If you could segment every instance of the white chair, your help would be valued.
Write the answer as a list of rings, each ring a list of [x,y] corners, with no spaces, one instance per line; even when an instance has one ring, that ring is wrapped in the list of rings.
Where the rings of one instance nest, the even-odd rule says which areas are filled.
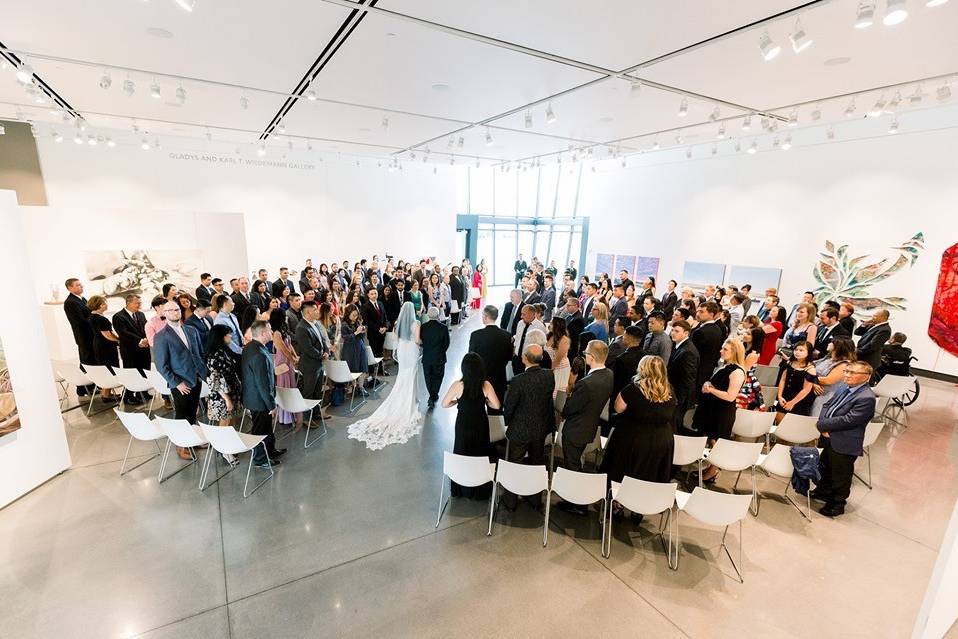
[[[127,449],[121,467],[120,476],[152,460],[162,452],[159,447],[157,441],[165,437],[164,433],[160,431],[148,417],[141,413],[124,412],[116,408],[114,410],[121,423],[130,435]],[[157,452],[139,464],[125,471],[125,467],[134,438],[140,441],[149,441],[153,442]]]
[[[298,388],[288,388],[276,387],[276,403],[281,409],[291,413],[309,413],[304,443],[304,448],[307,448],[318,440],[327,435],[328,431],[323,414],[320,399],[304,399]],[[322,432],[311,441],[309,437],[314,414],[317,407],[319,408],[322,428]]]
[[[329,359],[324,362],[324,368],[327,378],[330,383],[351,385],[353,389],[347,414],[352,414],[368,401],[364,398],[357,405],[354,401],[358,393],[358,386],[357,381],[361,377],[362,373],[354,373],[349,370],[348,363],[342,360],[335,360]]]
[[[150,370],[146,371],[147,378],[150,382],[154,392],[152,395],[148,412],[148,416],[152,414],[154,403],[157,396],[169,397],[171,393],[167,383],[166,382],[156,369],[151,368]]]
[[[469,300],[481,299],[481,288],[477,287],[470,287],[469,292]]]
[[[504,417],[501,415],[488,415],[489,435],[490,443],[495,443],[506,439],[506,427],[504,421]]]
[[[777,398],[778,390],[777,386],[763,386],[761,388],[763,403],[767,410],[771,410]]]
[[[707,451],[704,456],[710,464],[722,470],[738,473],[732,491],[736,489],[742,473],[746,469],[750,470],[751,476],[751,497],[756,503],[755,513],[757,513],[757,505],[756,486],[754,470],[759,461],[764,444],[763,442],[741,442],[725,439],[718,439],[711,449]]]
[[[384,343],[384,351],[388,351],[390,355],[387,359],[391,361],[395,362],[393,355],[396,349],[398,349],[398,337],[395,331],[389,331],[385,334]]]
[[[740,582],[744,584],[744,573],[742,535],[742,523],[749,510],[751,498],[747,495],[730,494],[707,490],[697,486],[691,494],[680,491],[675,492],[676,503],[680,512],[684,512],[703,524],[724,527],[721,545],[737,574]],[[739,564],[735,562],[726,544],[728,529],[735,522],[739,522]],[[678,514],[675,527],[676,537],[676,568],[678,565],[681,544],[678,538]]]
[[[122,384],[123,390],[121,396],[120,407],[122,411],[124,406],[125,397],[128,392],[137,392],[141,393],[149,391],[152,387],[151,381],[142,375],[138,369],[131,369],[119,368],[114,370],[117,380]]]
[[[210,444],[201,477],[200,489],[204,490],[211,460],[216,457],[214,451],[221,454],[236,455],[250,451],[250,457],[243,494],[245,499],[274,476],[274,471],[265,448],[264,440],[267,436],[240,433],[230,426],[214,426],[201,423],[200,427],[204,437]],[[269,467],[269,474],[252,489],[248,491],[248,487],[254,456],[252,452],[256,447],[263,445]],[[213,481],[210,485],[221,478],[222,476]]]
[[[379,390],[386,385],[384,381],[378,379],[377,374],[379,369],[379,365],[383,362],[383,357],[376,357],[373,352],[371,347],[367,344],[365,349],[367,354],[367,365],[372,368],[373,371],[372,376],[373,386],[369,389],[375,392]]]
[[[644,515],[654,515],[658,514],[662,516],[658,533],[667,557],[668,564],[673,570],[677,568],[677,561],[673,564],[673,513],[672,508],[675,502],[676,485],[670,482],[664,483],[643,481],[625,475],[621,483],[611,482],[611,503],[618,503],[634,513]],[[607,539],[603,554],[608,558],[611,553],[612,525],[612,509],[610,504],[608,515]],[[664,536],[664,527],[668,526],[668,538],[667,543]]]
[[[193,465],[197,460],[193,448],[208,443],[199,427],[192,425],[185,419],[174,419],[158,417],[153,420],[158,430],[166,435],[167,442],[157,481],[161,483],[185,469]],[[192,460],[165,478],[164,474],[171,452],[174,445],[181,448],[190,449]]]
[[[781,422],[770,430],[770,434],[774,435],[776,440],[786,442],[792,444],[799,444],[804,445],[810,442],[815,442],[821,434],[817,427],[818,418],[810,416],[797,415],[789,413],[785,415]]]
[[[75,388],[88,386],[93,383],[79,367],[78,363],[73,361],[59,360],[53,360],[54,371],[64,380],[66,384],[71,385]]]
[[[754,374],[756,378],[762,386],[777,386],[778,378],[780,369],[776,367],[764,365],[756,365],[754,369]]]
[[[866,426],[863,444],[864,456],[866,460],[868,480],[867,481],[854,472],[854,477],[858,478],[870,491],[872,488],[872,477],[870,453],[870,447],[876,442],[882,431],[885,425],[883,421],[872,421]]]
[[[88,408],[87,415],[91,413],[93,401],[97,395],[96,391],[102,389],[108,389],[110,390],[122,387],[121,383],[115,375],[106,366],[88,365],[83,365],[86,371],[86,375],[91,381],[95,387],[91,395],[90,402]]]
[[[465,487],[476,487],[494,481],[496,463],[490,463],[487,456],[466,456],[444,451],[443,475],[441,480],[439,502],[439,510],[436,523],[437,529],[449,498],[443,499],[446,476],[453,482]]]
[[[732,429],[732,434],[739,437],[755,440],[764,439],[766,446],[768,445],[768,435],[773,425],[775,413],[748,410],[746,409],[737,409]]]
[[[702,462],[704,453],[707,443],[707,437],[703,436],[698,437],[674,435],[673,465],[680,467],[695,463],[698,467],[699,485],[702,486]]]
[[[459,313],[461,309],[457,300],[451,300],[450,305],[450,314],[454,314]]]
[[[903,376],[886,374],[872,389],[876,396],[889,398],[896,403],[903,406],[901,398],[915,391],[916,379],[914,376]]]
[[[789,496],[790,480],[794,469],[791,457],[791,447],[783,444],[775,444],[769,451],[768,455],[761,455],[759,461],[759,467],[771,475],[775,475],[786,479],[783,498],[795,508],[802,516],[811,521],[811,501],[810,494],[806,494],[806,512]],[[760,494],[758,494],[759,501],[756,506],[756,513],[760,504]]]
[[[547,468],[543,465],[536,466],[519,464],[500,459],[494,476],[493,489],[490,505],[489,521],[487,535],[492,535],[492,529],[498,505],[498,486],[502,485],[508,491],[518,496],[532,496],[548,490],[549,481]],[[543,545],[545,545],[545,529],[543,535]]]
[[[567,502],[582,506],[586,506],[601,501],[603,506],[601,513],[602,527],[602,540],[606,537],[606,517],[608,506],[608,494],[606,489],[607,475],[603,473],[585,473],[573,471],[560,467],[555,471],[547,494],[544,530],[543,546],[547,545],[551,506],[551,497],[554,493]]]

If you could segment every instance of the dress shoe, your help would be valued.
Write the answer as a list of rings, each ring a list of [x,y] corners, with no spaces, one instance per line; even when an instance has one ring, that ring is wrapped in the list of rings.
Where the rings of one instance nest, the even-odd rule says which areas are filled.
[[[105,397],[101,396],[100,398],[103,403],[110,404],[114,404],[119,402],[118,398],[114,396]]]
[[[277,458],[283,455],[287,452],[287,449],[276,449],[272,451],[270,451],[270,457],[273,458]]]
[[[586,506],[582,506],[561,500],[557,505],[559,509],[569,513],[581,516],[586,516],[588,513],[588,509]]]
[[[281,464],[280,460],[277,459],[270,462],[265,461],[260,463],[255,463],[254,461],[254,466],[261,468],[268,469],[277,466]]]
[[[383,369],[384,370],[381,370],[379,374],[383,376],[388,377],[390,376],[389,372],[387,370]]]
[[[825,516],[832,518],[836,517],[840,515],[844,514],[845,510],[844,506],[830,503],[826,503],[819,511],[819,513]]]
[[[826,502],[826,503],[830,501],[831,496],[819,490],[815,489],[809,493],[809,497],[814,500]]]
[[[177,447],[177,453],[180,458],[186,460],[193,460],[193,457],[190,452],[188,448],[181,448]]]

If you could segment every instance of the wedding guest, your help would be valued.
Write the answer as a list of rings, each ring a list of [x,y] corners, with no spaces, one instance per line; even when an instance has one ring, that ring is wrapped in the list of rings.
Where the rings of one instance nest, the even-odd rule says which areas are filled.
[[[797,305],[793,312],[793,320],[791,326],[784,334],[782,347],[788,351],[794,349],[797,344],[801,342],[806,342],[809,344],[814,344],[816,339],[817,327],[814,323],[816,313],[814,307],[811,303],[804,302]],[[811,352],[808,353],[810,358]]]
[[[889,323],[889,313],[887,309],[878,309],[870,318],[862,322],[861,326],[854,333],[861,336],[857,344],[857,359],[867,363],[876,371],[881,365],[881,355],[883,346],[887,343],[892,333]]]
[[[276,406],[275,402],[276,376],[273,364],[273,358],[266,345],[270,342],[272,332],[267,322],[256,320],[250,329],[252,339],[244,346],[241,362],[241,380],[243,403],[250,412],[252,418],[251,435],[266,436],[262,443],[256,446],[252,453],[252,464],[262,468],[267,468],[280,464],[279,458],[287,450],[275,448],[275,438],[272,431],[272,412]]]
[[[608,346],[607,366],[611,368],[618,357],[625,351],[627,347],[624,341],[624,336],[628,327],[631,326],[631,322],[627,316],[616,317],[612,324],[612,334]]]
[[[514,336],[519,322],[520,311],[522,306],[522,292],[518,289],[513,289],[510,293],[510,299],[504,306],[502,316],[499,327],[511,333],[509,334]]]
[[[207,398],[207,418],[210,423],[222,426],[231,426],[241,400],[241,386],[238,369],[233,354],[229,347],[232,337],[230,328],[222,323],[210,328],[206,346],[206,366],[208,373],[206,380],[210,393]],[[235,455],[223,454],[224,458],[233,466],[239,463]]]
[[[817,417],[821,415],[823,407],[833,396],[839,385],[844,379],[844,373],[849,364],[856,361],[855,343],[850,337],[840,336],[830,341],[826,349],[826,356],[814,362],[816,379],[813,385],[813,391],[815,395],[810,414]]]
[[[69,293],[64,302],[64,311],[70,324],[74,339],[77,346],[81,368],[83,364],[96,364],[93,348],[93,330],[90,324],[89,319],[91,313],[87,305],[87,300],[83,295],[83,284],[78,278],[70,278],[65,281],[65,286]],[[86,395],[89,389],[85,387],[78,387],[77,392],[79,396]]]
[[[151,302],[151,307],[154,313],[153,317],[149,319],[145,328],[145,332],[149,345],[153,347],[156,335],[166,327],[166,319],[162,309],[167,304],[167,299],[160,295],[156,295]]]
[[[213,301],[213,307],[217,314],[214,325],[225,325],[230,329],[232,338],[227,344],[230,349],[238,358],[241,354],[245,343],[243,337],[243,332],[240,328],[238,320],[233,313],[234,307],[234,302],[231,297],[224,295],[217,295]]]
[[[596,339],[607,343],[609,335],[608,308],[604,303],[595,303],[592,308],[592,320],[585,326],[584,330],[592,333]]]
[[[288,306],[285,310],[288,329],[292,339],[293,346],[296,347],[297,343],[296,339],[298,323],[303,319],[302,310],[303,299],[301,295],[295,293],[291,293],[286,297]]]
[[[656,355],[664,362],[668,362],[671,354],[672,346],[672,341],[665,332],[666,321],[665,316],[661,311],[654,311],[647,317],[647,323],[649,330],[643,339],[642,346],[643,351],[648,355]]]
[[[162,287],[161,292],[162,296],[168,301],[173,301],[178,296],[179,292],[177,287],[172,283],[165,283]]]
[[[523,370],[522,358],[521,354],[527,341],[527,335],[530,330],[539,330],[545,333],[545,328],[541,321],[536,318],[536,313],[533,305],[527,304],[522,306],[520,314],[521,318],[515,334],[513,338],[514,349],[513,350],[513,371],[515,375]]]
[[[284,266],[279,269],[279,279],[272,283],[271,290],[272,297],[281,297],[284,288],[288,289],[288,294],[292,294],[296,292],[293,282],[289,278],[289,268]]]
[[[613,389],[611,397],[615,398],[632,380],[638,369],[639,363],[645,353],[641,346],[641,332],[639,328],[634,326],[627,326],[621,341],[626,349],[614,361],[610,366],[613,373]]]
[[[674,417],[675,433],[682,431],[685,414],[694,404],[696,396],[696,381],[699,369],[700,357],[697,349],[690,338],[691,328],[688,322],[681,320],[672,323],[671,334],[673,346],[667,366],[668,377],[676,399],[676,413]]]
[[[366,375],[368,366],[365,335],[367,329],[362,323],[358,308],[353,304],[346,306],[341,326],[342,344],[341,359],[347,362],[351,372]]]
[[[839,311],[831,307],[825,307],[819,314],[819,318],[821,325],[818,330],[814,344],[814,352],[816,357],[824,357],[828,351],[828,346],[835,338],[842,337],[851,337],[851,333],[848,333],[839,321]]]
[[[613,384],[613,373],[604,366],[608,349],[606,342],[598,340],[591,340],[584,352],[588,373],[578,379],[574,372],[570,374],[568,395],[562,410],[562,416],[565,420],[562,429],[562,445],[564,464],[569,470],[582,471],[581,457],[586,446],[594,440],[599,426],[599,418],[611,396]],[[583,507],[570,504],[563,506],[559,506],[569,511],[584,514]]]
[[[389,326],[393,326],[398,318],[399,313],[403,301],[402,296],[402,291],[397,290],[404,285],[402,279],[392,280],[392,285],[386,285],[383,289],[383,297],[382,302],[386,312],[386,315]]]
[[[507,460],[521,464],[528,453],[528,463],[532,465],[544,464],[544,441],[546,436],[555,430],[555,410],[553,400],[553,393],[555,384],[553,371],[543,369],[539,366],[542,360],[543,350],[539,345],[531,344],[524,348],[522,356],[525,369],[513,378],[507,390],[503,404],[503,413],[507,427],[508,451]]]
[[[465,286],[460,274],[460,267],[454,266],[451,270],[449,286],[450,286],[451,301],[455,301],[458,305],[459,311],[451,313],[451,322],[454,326],[460,323],[460,318],[465,302]]]
[[[765,333],[763,325],[756,315],[748,315],[739,325],[737,337],[742,341],[746,351],[746,355],[755,352],[760,358],[764,347]]]
[[[370,288],[367,294],[367,298],[361,309],[362,320],[367,330],[365,334],[374,357],[383,358],[383,353],[385,337],[389,324],[385,308],[378,298],[380,293],[374,288]],[[389,376],[380,360],[378,374]],[[373,384],[372,375],[368,383]]]
[[[420,290],[420,282],[413,278],[408,294],[408,299],[414,306],[415,313],[417,318],[421,317],[425,312],[426,305],[425,305],[422,292]]]
[[[771,361],[776,354],[778,349],[778,341],[784,330],[785,320],[785,313],[784,308],[777,306],[773,306],[769,311],[769,319],[762,327],[764,335],[761,354],[759,361],[760,365],[770,365]]]
[[[792,413],[806,416],[810,415],[814,399],[813,386],[817,381],[816,368],[812,365],[811,354],[812,347],[808,342],[800,341],[793,346],[785,371],[780,377],[778,387],[778,393],[775,408],[777,412],[775,423],[780,423],[786,413]]]
[[[287,388],[297,388],[297,383],[295,370],[299,363],[299,357],[295,349],[292,345],[285,312],[279,309],[273,309],[270,313],[268,322],[272,333],[272,343],[273,361],[276,378],[276,387]],[[283,425],[294,425],[297,430],[302,426],[302,413],[292,414],[277,406],[276,419],[277,423]]]
[[[245,308],[252,303],[250,291],[250,283],[247,277],[241,277],[236,279],[236,290],[231,296],[235,306],[236,313],[241,317]]]
[[[488,305],[483,308],[482,316],[483,328],[475,331],[470,335],[468,350],[479,355],[483,362],[486,378],[492,385],[497,397],[505,397],[506,387],[506,366],[513,356],[513,343],[509,332],[497,326],[498,308],[492,305]]]
[[[183,323],[188,326],[192,327],[197,331],[204,349],[204,355],[207,343],[209,332],[213,325],[213,320],[209,317],[210,307],[210,302],[203,300],[197,302],[191,317]]]
[[[139,295],[131,294],[125,297],[125,307],[116,313],[112,319],[112,324],[119,341],[119,349],[123,367],[127,369],[137,369],[145,377],[144,371],[149,370],[151,365],[151,354],[145,331],[147,321],[145,315],[140,311],[141,299]],[[126,403],[135,405],[143,403],[148,397],[148,393],[128,392],[126,396]]]
[[[736,399],[746,378],[744,367],[744,348],[738,339],[727,339],[721,347],[720,356],[724,363],[702,387],[700,400],[693,417],[692,428],[708,437],[711,446],[720,438],[730,439],[736,411]],[[718,468],[710,465],[703,472],[701,481],[710,483],[714,482],[718,474]]]
[[[215,290],[212,285],[213,281],[211,273],[203,272],[200,277],[200,284],[195,291],[195,296],[198,301],[203,301],[210,302],[215,292]]]
[[[94,357],[97,365],[108,367],[111,371],[119,366],[119,352],[118,348],[119,340],[110,321],[104,315],[108,308],[106,298],[99,295],[94,295],[87,301],[87,306],[91,313],[89,321],[94,335],[93,343]],[[109,389],[102,389],[105,398],[109,396]]]
[[[555,288],[553,275],[547,274],[544,277],[544,286],[540,303],[544,305],[544,312],[543,317],[545,324],[551,321],[556,304],[557,293]]]
[[[442,383],[446,361],[446,352],[450,345],[449,330],[439,322],[439,309],[435,307],[430,307],[427,314],[427,321],[422,324],[420,330],[420,337],[422,344],[422,362],[426,388],[429,394],[428,407],[432,409],[439,398],[439,391]]]
[[[692,331],[691,338],[699,354],[699,367],[695,387],[697,393],[710,378],[718,363],[723,342],[722,331],[717,322],[717,318],[720,308],[718,304],[710,300],[699,306],[696,310],[696,315],[699,325]],[[724,384],[725,380],[719,380]]]
[[[759,354],[753,350],[746,353],[744,367],[746,375],[741,388],[736,398],[736,408],[741,409],[765,412],[766,410],[764,397],[762,393],[762,386],[756,374],[755,369],[759,358]]]
[[[848,333],[850,335],[856,334],[856,321],[854,317],[855,308],[852,304],[845,302],[840,304],[839,311],[839,322]]]
[[[667,318],[671,318],[675,309],[678,304],[678,298],[676,293],[677,283],[675,280],[669,280],[667,284],[667,289],[661,299],[662,310]]]

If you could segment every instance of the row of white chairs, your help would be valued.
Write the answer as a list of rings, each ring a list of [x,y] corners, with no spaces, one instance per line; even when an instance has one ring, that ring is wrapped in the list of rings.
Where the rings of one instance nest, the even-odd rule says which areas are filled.
[[[724,526],[722,545],[741,581],[745,579],[742,565],[742,522],[747,515],[751,499],[749,495],[727,494],[696,487],[691,493],[677,491],[674,483],[647,482],[627,477],[621,483],[611,482],[611,490],[607,490],[607,475],[577,472],[558,467],[550,480],[546,465],[531,466],[501,460],[493,464],[484,456],[474,457],[445,452],[436,525],[437,529],[449,499],[445,494],[445,478],[465,487],[476,487],[492,482],[487,535],[491,536],[499,500],[499,486],[518,496],[546,495],[542,545],[547,546],[551,512],[551,499],[553,494],[568,502],[582,506],[602,503],[601,517],[602,525],[601,550],[604,557],[611,555],[612,503],[618,503],[633,512],[644,515],[662,515],[660,529],[670,568],[678,569],[679,552],[677,515],[680,511],[707,525]],[[737,564],[725,544],[729,526],[739,522],[739,559]],[[666,545],[662,529],[668,525],[668,541]]]

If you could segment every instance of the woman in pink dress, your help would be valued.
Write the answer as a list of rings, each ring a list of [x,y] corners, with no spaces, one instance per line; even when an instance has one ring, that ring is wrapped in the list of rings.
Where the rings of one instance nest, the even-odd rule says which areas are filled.
[[[279,309],[275,309],[270,312],[269,323],[273,333],[273,360],[276,373],[276,387],[281,388],[296,388],[296,379],[295,368],[298,363],[299,359],[291,343],[287,322],[286,313]],[[293,414],[276,407],[277,423],[285,425],[295,425],[298,430],[302,424],[302,414]]]
[[[473,271],[471,283],[471,287],[480,291],[480,296],[474,297],[471,302],[471,308],[477,310],[481,308],[481,293],[483,286],[483,276],[480,272],[480,268],[477,268]]]

